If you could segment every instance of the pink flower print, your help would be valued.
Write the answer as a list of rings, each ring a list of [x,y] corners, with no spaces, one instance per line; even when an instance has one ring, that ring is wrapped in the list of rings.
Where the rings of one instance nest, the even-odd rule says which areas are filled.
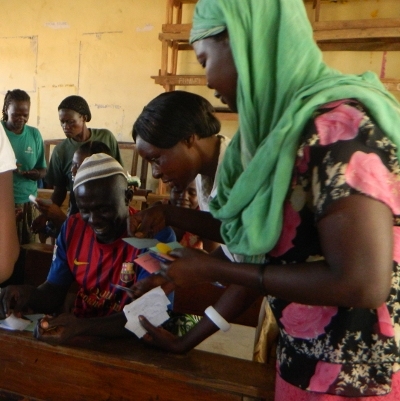
[[[378,322],[379,332],[383,335],[387,337],[394,337],[395,333],[392,320],[387,307],[386,304],[382,304],[376,311],[378,319]]]
[[[342,366],[341,364],[327,363],[329,362],[319,361],[316,366],[315,372],[310,381],[308,389],[310,391],[321,392],[323,393],[327,391],[332,384],[337,378],[340,373]]]
[[[307,339],[315,338],[324,333],[325,333],[325,328],[331,321],[333,316],[337,315],[338,307],[315,306],[305,305],[294,303],[290,303],[283,311],[280,321],[283,325],[285,330],[290,336],[298,338]]]
[[[342,104],[331,111],[323,114],[319,116],[315,119],[315,123],[320,140],[320,145],[328,145],[336,142],[339,140],[348,140],[354,138],[357,134],[360,123],[363,117],[363,113],[353,107],[343,104]]]
[[[296,162],[296,166],[299,173],[302,174],[306,172],[308,168],[308,164],[310,160],[310,150],[309,146],[305,146],[302,151],[302,154],[300,158],[299,156]]]
[[[396,226],[393,227],[394,245],[394,254],[393,258],[396,263],[397,261],[397,264],[400,264],[400,227]]]
[[[289,249],[293,247],[292,241],[296,235],[296,229],[300,223],[300,218],[299,213],[294,210],[290,202],[285,202],[284,206],[283,217],[283,226],[281,234],[279,239],[275,247],[271,250],[269,254],[273,257],[277,257],[286,253]]]
[[[345,174],[346,181],[350,186],[363,193],[383,202],[389,206],[394,214],[400,214],[400,181],[397,181],[395,176],[385,167],[378,155],[374,153],[364,153],[357,150],[352,156],[347,167]]]

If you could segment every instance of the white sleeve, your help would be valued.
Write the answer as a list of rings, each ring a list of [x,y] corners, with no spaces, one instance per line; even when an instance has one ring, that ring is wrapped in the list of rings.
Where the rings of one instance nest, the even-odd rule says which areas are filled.
[[[0,124],[0,173],[3,172],[16,169],[16,162],[14,152],[9,141],[7,136],[1,123]]]

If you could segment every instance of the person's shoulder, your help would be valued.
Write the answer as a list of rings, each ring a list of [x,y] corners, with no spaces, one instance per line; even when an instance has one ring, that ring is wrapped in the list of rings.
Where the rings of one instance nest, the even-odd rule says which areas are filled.
[[[32,126],[26,125],[25,127],[30,135],[37,141],[38,141],[41,143],[43,143],[43,139],[41,134],[38,128]]]
[[[27,129],[27,130],[35,135],[39,135],[41,136],[39,129],[36,127],[28,125],[25,125],[25,129]]]
[[[103,128],[91,128],[92,136],[98,137],[101,136],[110,136],[114,137],[114,135],[109,129]]]
[[[72,147],[71,143],[68,138],[63,139],[60,143],[56,144],[53,150],[52,155],[53,158],[53,155],[57,155],[61,156],[65,154],[65,152],[71,148]]]

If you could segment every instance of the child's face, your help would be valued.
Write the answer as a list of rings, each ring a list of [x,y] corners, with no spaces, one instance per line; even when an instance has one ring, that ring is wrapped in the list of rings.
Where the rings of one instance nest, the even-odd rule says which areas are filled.
[[[193,209],[197,209],[198,203],[197,192],[194,180],[185,190],[179,191],[173,188],[171,189],[170,200],[173,205],[180,207],[190,208]]]
[[[72,181],[74,181],[74,179],[79,168],[82,163],[88,155],[87,154],[83,154],[78,150],[74,153],[71,166],[71,171]]]
[[[30,102],[26,101],[11,101],[7,109],[7,114],[8,118],[6,123],[7,129],[19,135],[23,130],[26,123],[28,122],[30,109]]]

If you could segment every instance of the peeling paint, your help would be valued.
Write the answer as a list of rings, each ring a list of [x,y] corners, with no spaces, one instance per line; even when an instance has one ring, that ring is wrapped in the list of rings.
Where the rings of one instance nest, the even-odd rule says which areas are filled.
[[[136,30],[138,32],[143,32],[150,31],[154,29],[154,26],[150,24],[145,24],[144,27],[137,27]]]
[[[95,35],[112,34],[118,33],[120,34],[124,32],[122,31],[101,31],[97,32],[88,32],[81,34],[84,35]]]
[[[97,104],[97,102],[94,106],[98,109],[104,109],[108,108],[115,109],[119,109],[123,108],[119,105],[113,104]]]
[[[59,21],[61,22],[46,22],[44,25],[52,29],[69,29],[70,27],[70,26],[67,22],[63,21]]]

